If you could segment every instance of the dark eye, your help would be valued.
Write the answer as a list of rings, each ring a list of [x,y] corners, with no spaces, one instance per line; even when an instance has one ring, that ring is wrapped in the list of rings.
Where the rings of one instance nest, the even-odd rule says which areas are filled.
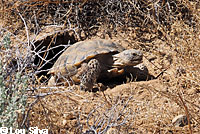
[[[138,54],[134,53],[131,55],[135,56]]]

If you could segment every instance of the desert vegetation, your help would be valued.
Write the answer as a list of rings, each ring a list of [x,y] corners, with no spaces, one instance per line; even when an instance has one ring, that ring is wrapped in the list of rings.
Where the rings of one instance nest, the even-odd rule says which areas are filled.
[[[27,130],[31,127],[37,127],[40,129],[48,129],[48,133],[103,134],[130,134],[147,133],[198,134],[200,131],[200,63],[200,2],[197,0],[159,0],[155,1],[137,0],[74,0],[70,1],[66,0],[0,0],[0,9],[0,127],[11,127],[14,129],[23,129]],[[141,50],[144,54],[143,62],[149,70],[149,74],[154,77],[143,80],[127,77],[120,84],[109,80],[107,87],[104,91],[87,92],[79,90],[79,85],[59,86],[49,87],[47,84],[50,77],[47,73],[60,55],[71,45],[79,41],[86,40],[96,38],[109,39],[116,42],[127,49],[133,48]],[[172,120],[179,115],[184,115],[186,121],[181,125],[176,125]]]

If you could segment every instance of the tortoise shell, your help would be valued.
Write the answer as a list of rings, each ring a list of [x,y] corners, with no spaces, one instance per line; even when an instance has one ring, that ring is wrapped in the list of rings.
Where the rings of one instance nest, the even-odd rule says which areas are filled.
[[[69,76],[73,75],[77,73],[77,68],[80,67],[83,62],[86,62],[93,58],[95,58],[95,56],[102,55],[102,56],[109,53],[118,53],[124,50],[125,49],[121,46],[109,40],[100,39],[97,39],[93,40],[81,41],[74,44],[68,48],[67,48],[65,52],[63,52],[59,58],[57,60],[51,69],[48,74],[55,74],[59,73],[69,75]]]

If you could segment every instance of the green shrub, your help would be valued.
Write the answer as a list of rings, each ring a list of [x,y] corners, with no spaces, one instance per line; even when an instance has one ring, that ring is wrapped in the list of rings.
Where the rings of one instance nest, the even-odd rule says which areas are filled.
[[[28,78],[27,76],[22,74],[23,73],[12,71],[7,71],[11,69],[11,67],[7,65],[9,65],[8,60],[5,55],[0,61],[0,118],[1,122],[0,123],[0,127],[11,127],[14,129],[19,128],[18,115],[23,113],[25,110],[26,103],[27,97],[25,94],[28,86],[27,82]],[[9,49],[10,49],[10,43],[11,43],[9,35],[5,36],[2,42],[3,46],[1,47],[2,51],[0,51],[5,53],[9,51],[5,51]],[[2,62],[6,61],[5,62],[5,63]],[[4,61],[3,59],[4,57]]]

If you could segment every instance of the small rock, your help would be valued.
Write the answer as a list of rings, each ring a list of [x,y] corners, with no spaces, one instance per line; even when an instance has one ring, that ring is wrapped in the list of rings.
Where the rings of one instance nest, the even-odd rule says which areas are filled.
[[[186,116],[184,115],[180,115],[176,116],[172,121],[172,124],[177,127],[182,127],[186,125],[188,125],[188,121]]]
[[[107,132],[106,134],[117,134],[120,133],[116,130],[118,129],[112,128],[110,128]]]
[[[63,125],[65,126],[67,124],[67,120],[63,120]]]

